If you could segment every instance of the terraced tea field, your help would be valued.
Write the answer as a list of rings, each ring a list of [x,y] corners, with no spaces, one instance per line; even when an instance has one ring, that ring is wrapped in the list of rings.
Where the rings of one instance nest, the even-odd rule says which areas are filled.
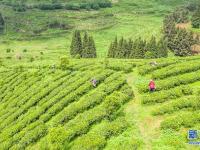
[[[1,76],[1,97],[0,126],[1,130],[0,135],[0,145],[1,149],[18,149],[33,148],[33,149],[45,146],[47,148],[54,149],[62,148],[65,144],[65,148],[69,144],[72,149],[75,149],[80,146],[85,149],[96,147],[103,147],[108,139],[114,135],[118,135],[127,129],[128,125],[123,116],[119,116],[116,114],[120,113],[120,108],[126,103],[132,99],[133,95],[131,88],[127,84],[123,71],[115,71],[111,69],[107,69],[100,65],[100,63],[87,63],[83,65],[74,64],[67,70],[54,69],[44,68],[35,68],[29,69],[25,67],[22,68],[2,69],[0,74]],[[90,80],[95,77],[98,81],[98,86],[95,88],[91,85]],[[89,144],[84,145],[86,139],[90,140],[92,138],[94,141]],[[100,129],[102,129],[100,133],[94,131]],[[99,138],[99,142],[95,141]]]
[[[187,58],[179,58],[161,59],[157,60],[158,65],[153,67],[149,65],[150,60],[143,61],[139,60],[118,60],[108,59],[107,61],[99,59],[91,60],[73,60],[64,71],[57,66],[54,68],[47,65],[33,66],[21,65],[5,67],[0,69],[0,149],[58,149],[87,150],[94,149],[119,150],[123,149],[127,150],[132,149],[191,149],[192,147],[187,144],[187,130],[191,128],[199,129],[200,117],[199,109],[200,107],[199,99],[200,83],[200,57],[191,57]],[[154,77],[157,87],[155,93],[149,93],[148,88],[148,81]],[[93,87],[90,81],[93,78],[97,79],[98,83],[97,88]]]
[[[146,65],[139,67],[139,74],[143,74],[139,81],[137,86],[140,94],[142,107],[147,110],[150,115],[158,123],[159,121],[159,131],[154,132],[161,134],[157,140],[152,138],[151,142],[153,149],[163,149],[167,148],[172,149],[198,149],[198,146],[193,146],[185,143],[189,142],[187,133],[189,129],[193,129],[198,130],[200,121],[199,116],[200,97],[199,96],[200,86],[199,57],[189,59],[175,60],[161,61],[159,66],[154,67],[150,67]],[[151,79],[149,78],[156,79],[156,92],[152,93],[149,93],[146,84],[146,79]],[[139,82],[144,82],[140,84]]]

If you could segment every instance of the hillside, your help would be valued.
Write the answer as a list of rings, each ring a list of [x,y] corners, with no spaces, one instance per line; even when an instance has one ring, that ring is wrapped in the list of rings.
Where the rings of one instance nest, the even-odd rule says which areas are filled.
[[[114,149],[129,149],[132,147],[136,147],[140,149],[189,149],[186,138],[187,134],[187,129],[193,128],[198,129],[198,106],[199,100],[197,95],[199,90],[200,80],[198,75],[200,67],[199,63],[200,57],[191,57],[182,59],[163,59],[157,60],[158,66],[154,67],[150,67],[148,61],[142,63],[133,60],[125,61],[110,60],[106,67],[103,60],[90,60],[72,61],[67,70],[54,69],[47,66],[16,66],[13,68],[1,68],[1,78],[0,121],[0,144],[1,149],[31,149],[46,148],[50,149],[63,147],[71,149]],[[157,89],[155,93],[149,93],[147,85],[152,75],[156,79]],[[99,82],[96,88],[91,85],[90,80],[95,77]],[[84,142],[91,141],[86,145]],[[186,67],[187,63],[191,64]]]
[[[192,18],[197,20],[195,23],[200,25],[199,7],[196,6],[199,0],[112,0],[6,0],[0,0],[0,150],[125,150],[196,150],[200,148],[193,143],[199,142],[200,138],[191,139],[188,133],[189,130],[200,130],[200,58],[199,54],[200,42],[200,28],[194,28]],[[155,81],[156,90],[152,92],[149,91],[149,83]],[[197,3],[189,3],[192,1],[196,1]]]
[[[152,0],[148,1],[144,0],[140,1],[134,0],[120,0],[118,1],[114,1],[111,8],[100,9],[96,11],[92,10],[88,11],[84,10],[77,11],[61,9],[55,10],[47,10],[29,9],[24,12],[17,12],[12,9],[12,7],[0,4],[0,9],[7,23],[6,30],[6,34],[1,39],[0,49],[3,56],[7,48],[14,50],[14,54],[19,53],[24,49],[27,49],[33,57],[39,56],[38,51],[43,51],[45,55],[51,58],[51,60],[64,54],[69,51],[70,41],[72,35],[72,31],[76,29],[82,30],[86,30],[93,34],[96,42],[98,54],[99,58],[105,56],[109,45],[116,35],[119,37],[122,36],[136,38],[140,36],[149,38],[153,35],[160,36],[161,29],[164,15],[185,2],[184,0],[176,1],[169,0],[167,1],[160,0],[156,1]],[[61,24],[63,28],[58,27],[53,28],[49,27],[53,23]]]

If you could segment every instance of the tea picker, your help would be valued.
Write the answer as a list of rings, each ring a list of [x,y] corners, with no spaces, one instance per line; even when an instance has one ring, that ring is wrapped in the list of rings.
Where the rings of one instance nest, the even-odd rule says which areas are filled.
[[[97,81],[94,77],[92,80],[91,78],[91,82],[94,88],[95,87],[97,86]]]

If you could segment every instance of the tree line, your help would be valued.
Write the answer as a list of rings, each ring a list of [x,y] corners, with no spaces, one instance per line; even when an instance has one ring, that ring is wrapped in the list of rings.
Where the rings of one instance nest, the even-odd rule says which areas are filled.
[[[122,37],[119,41],[116,36],[115,40],[112,43],[111,41],[110,48],[109,46],[107,57],[112,58],[135,58],[139,59],[146,58],[154,58],[167,57],[168,55],[167,47],[166,43],[162,37],[159,41],[156,41],[156,39],[153,35],[150,41],[144,40],[140,37],[139,38],[135,40],[129,39],[127,40]]]
[[[70,53],[72,57],[77,58],[96,58],[97,56],[96,52],[96,48],[94,40],[92,36],[89,36],[87,32],[85,32],[83,37],[82,39],[81,32],[77,30],[75,31],[74,31],[71,43],[70,49]]]
[[[191,20],[193,28],[200,28],[200,2],[199,0],[199,5],[197,6],[193,15],[192,16]]]
[[[199,42],[199,38],[197,35],[195,39],[193,35],[194,34],[190,31],[185,30],[187,29],[183,29],[176,27],[177,22],[178,23],[183,23],[188,22],[188,17],[182,15],[186,15],[185,11],[182,9],[178,11],[176,11],[166,16],[163,22],[163,30],[164,38],[167,42],[167,46],[173,53],[174,51],[175,56],[188,56],[192,55],[192,47],[193,45],[198,43]],[[179,12],[180,11],[182,12]]]
[[[7,2],[4,4],[11,6],[12,6],[13,10],[20,12],[26,11],[27,9],[31,9],[35,8],[43,10],[54,10],[58,9],[75,10],[79,10],[83,9],[90,10],[97,10],[101,8],[105,8],[112,7],[112,4],[110,0],[91,0],[80,2],[75,2],[61,3],[57,0],[53,0],[52,2],[44,3],[40,2],[39,4],[26,5],[25,2],[22,1],[22,2],[11,3]]]

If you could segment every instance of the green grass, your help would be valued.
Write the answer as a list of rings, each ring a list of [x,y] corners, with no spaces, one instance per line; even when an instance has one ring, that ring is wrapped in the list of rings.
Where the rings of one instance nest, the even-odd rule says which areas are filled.
[[[78,11],[58,10],[50,11],[43,11],[35,9],[17,13],[7,6],[1,5],[0,6],[2,10],[3,14],[6,18],[7,25],[6,30],[6,34],[1,38],[0,53],[2,55],[6,49],[10,47],[17,51],[19,51],[25,48],[31,51],[31,55],[33,56],[37,55],[38,51],[44,50],[48,58],[53,59],[69,52],[69,48],[73,29],[86,30],[94,36],[96,43],[99,58],[100,57],[105,57],[109,44],[113,40],[115,36],[121,37],[122,36],[129,38],[137,38],[141,36],[148,39],[153,35],[159,37],[161,33],[162,24],[163,16],[167,13],[171,11],[176,6],[182,4],[184,0],[177,2],[167,1],[154,1],[152,0],[148,1],[144,0],[140,1],[132,0],[120,0],[116,3],[114,3],[112,8],[101,9],[98,11],[89,11],[84,10]],[[52,22],[56,20],[70,26],[71,28],[65,30],[57,29],[47,29],[48,22]],[[34,33],[40,30],[43,31],[38,34]]]

